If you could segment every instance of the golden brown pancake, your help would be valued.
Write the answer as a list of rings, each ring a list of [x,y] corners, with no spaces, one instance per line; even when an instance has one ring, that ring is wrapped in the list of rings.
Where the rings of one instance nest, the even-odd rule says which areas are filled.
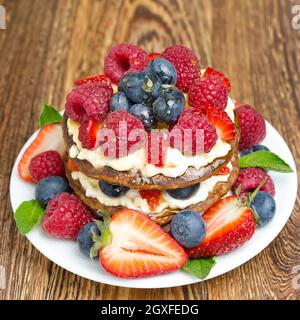
[[[210,193],[207,199],[195,205],[193,205],[185,209],[191,209],[195,211],[200,212],[205,210],[210,207],[222,197],[228,193],[236,179],[239,172],[238,159],[237,153],[235,153],[231,160],[232,168],[229,178],[226,182],[218,182]],[[117,211],[123,207],[117,207],[107,206],[100,203],[97,199],[86,196],[84,190],[81,185],[79,181],[73,180],[71,176],[71,172],[67,165],[67,161],[68,157],[66,156],[65,162],[66,174],[70,185],[74,192],[84,203],[88,207],[93,211],[103,211],[112,214]],[[167,223],[172,219],[176,212],[176,210],[171,210],[166,209],[162,213],[154,214],[149,214],[147,215],[157,223],[163,225]]]
[[[143,177],[140,171],[136,172],[132,170],[124,171],[118,171],[108,166],[104,166],[99,168],[94,168],[91,163],[86,160],[80,160],[76,158],[72,159],[81,172],[87,176],[98,180],[102,180],[108,183],[127,186],[133,189],[143,189],[147,190],[152,189],[162,190],[167,189],[174,189],[186,187],[208,179],[211,176],[215,174],[230,161],[233,155],[237,150],[239,141],[240,133],[237,117],[235,114],[235,120],[236,134],[235,139],[230,142],[231,146],[230,152],[224,157],[217,158],[211,163],[203,167],[198,170],[193,167],[189,167],[183,175],[176,177],[167,177],[161,174],[156,175],[152,177]],[[71,135],[69,135],[67,127],[67,117],[65,113],[62,125],[64,138],[67,147],[67,151],[69,154],[69,150],[74,143]]]

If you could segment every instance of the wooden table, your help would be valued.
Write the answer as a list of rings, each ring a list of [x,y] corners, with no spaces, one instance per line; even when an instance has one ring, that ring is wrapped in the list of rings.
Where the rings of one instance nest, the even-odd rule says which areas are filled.
[[[232,84],[232,97],[256,107],[279,131],[288,143],[299,166],[300,162],[300,132],[299,127],[300,107],[300,30],[293,30],[291,26],[291,8],[297,1],[231,0],[202,1],[198,0],[122,1],[13,0],[1,0],[6,10],[7,30],[0,30],[0,115],[1,119],[0,134],[0,228],[1,232],[0,263],[6,270],[7,289],[0,291],[2,299],[249,299],[300,299],[300,291],[292,288],[293,267],[300,264],[300,226],[299,197],[293,213],[285,228],[270,246],[249,262],[227,274],[203,283],[167,289],[149,290],[128,289],[99,284],[79,277],[57,266],[42,255],[23,237],[18,234],[13,218],[9,198],[9,180],[12,167],[17,154],[27,139],[38,126],[39,106],[44,101],[63,108],[66,94],[72,87],[73,81],[83,76],[95,74],[101,71],[107,50],[114,44],[125,41],[136,43],[149,51],[160,51],[171,44],[181,43],[192,48],[200,55],[203,65],[212,65],[229,76]]]

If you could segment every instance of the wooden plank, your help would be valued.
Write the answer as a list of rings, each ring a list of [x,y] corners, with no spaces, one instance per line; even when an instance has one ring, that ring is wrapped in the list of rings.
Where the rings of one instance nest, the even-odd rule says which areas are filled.
[[[216,0],[210,1],[190,0],[127,0],[123,1],[61,0],[38,0],[34,1],[20,0],[3,1],[7,14],[7,30],[0,30],[0,121],[0,164],[0,227],[1,233],[0,264],[6,267],[7,289],[0,291],[0,299],[245,299],[300,299],[300,291],[292,289],[292,267],[300,264],[300,234],[299,195],[292,217],[277,239],[259,255],[241,267],[220,277],[206,282],[188,286],[155,290],[126,289],[95,283],[76,276],[55,265],[33,248],[31,244],[18,234],[12,216],[8,193],[10,172],[16,156],[23,144],[37,127],[39,103],[48,102],[63,108],[66,94],[71,88],[73,81],[83,76],[95,74],[101,71],[106,52],[113,44],[124,41],[133,42],[150,51],[161,51],[164,47],[177,43],[189,46],[199,54],[203,65],[212,65],[229,76],[232,84],[232,96],[242,102],[255,106],[279,131],[287,141],[299,166],[300,162],[299,102],[300,98],[300,32],[291,28],[291,7],[296,1],[250,0]]]

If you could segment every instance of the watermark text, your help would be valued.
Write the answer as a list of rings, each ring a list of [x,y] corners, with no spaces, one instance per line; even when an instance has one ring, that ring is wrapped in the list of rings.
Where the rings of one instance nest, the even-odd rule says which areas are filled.
[[[5,290],[6,288],[6,274],[4,266],[0,266],[0,290]]]
[[[300,30],[300,4],[293,6],[291,12],[292,10],[293,17],[291,21],[291,23],[292,29],[296,30]]]
[[[300,288],[300,265],[295,265],[292,269],[292,274],[297,274],[293,277],[292,282],[292,286],[294,290],[299,290]]]
[[[0,5],[0,29],[6,29],[6,11],[4,6]]]

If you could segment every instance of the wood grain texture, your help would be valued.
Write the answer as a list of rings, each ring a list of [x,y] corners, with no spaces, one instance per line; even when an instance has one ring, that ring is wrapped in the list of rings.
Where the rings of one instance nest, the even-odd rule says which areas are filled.
[[[55,265],[41,254],[23,237],[18,235],[13,219],[9,199],[9,177],[15,159],[21,147],[38,125],[38,107],[41,102],[48,102],[63,108],[66,93],[70,90],[75,79],[100,72],[102,68],[102,62],[109,47],[121,41],[133,42],[150,51],[160,51],[167,46],[180,43],[190,47],[200,55],[203,65],[211,64],[229,76],[232,84],[232,96],[242,102],[254,105],[279,131],[288,143],[300,167],[300,107],[300,32],[291,28],[291,6],[298,1],[277,0],[158,0],[97,1],[87,0],[8,0],[0,2],[5,6],[7,14],[7,30],[0,30],[0,175],[0,230],[1,234],[0,265],[6,266],[7,288],[0,291],[0,299],[300,299],[300,291],[292,289],[292,267],[300,264],[300,228],[299,195],[292,215],[285,228],[270,246],[249,262],[231,272],[207,282],[176,288],[153,290],[138,290],[121,288],[95,283],[76,276]]]

